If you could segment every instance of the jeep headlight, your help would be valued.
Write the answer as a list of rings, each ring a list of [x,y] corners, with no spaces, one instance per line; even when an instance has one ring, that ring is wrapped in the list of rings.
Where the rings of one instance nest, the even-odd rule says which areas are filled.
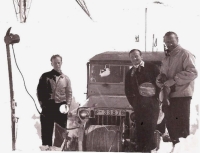
[[[133,121],[134,123],[135,119],[135,113],[133,111],[130,116],[131,121]]]
[[[87,110],[80,110],[79,113],[79,115],[81,119],[85,119],[89,117],[89,111]]]

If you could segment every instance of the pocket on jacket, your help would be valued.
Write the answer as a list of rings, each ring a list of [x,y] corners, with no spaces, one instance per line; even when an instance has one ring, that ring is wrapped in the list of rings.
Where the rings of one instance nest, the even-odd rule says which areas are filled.
[[[60,95],[65,95],[65,92],[66,88],[62,88],[64,89],[60,89]]]

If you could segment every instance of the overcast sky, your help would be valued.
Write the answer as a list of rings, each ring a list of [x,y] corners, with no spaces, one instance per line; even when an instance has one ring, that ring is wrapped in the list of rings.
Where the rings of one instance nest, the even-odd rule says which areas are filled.
[[[12,1],[0,1],[0,22],[1,26],[0,33],[2,40],[9,27],[12,27],[11,33],[19,34],[21,39],[19,44],[14,45],[19,66],[24,74],[27,81],[27,85],[32,94],[35,94],[36,85],[41,74],[42,73],[51,69],[49,60],[52,54],[60,53],[63,58],[63,71],[71,78],[75,97],[78,101],[82,101],[85,97],[84,93],[86,90],[86,64],[89,59],[97,53],[109,50],[116,50],[127,51],[133,48],[145,49],[145,8],[147,8],[147,51],[152,51],[152,36],[154,34],[158,41],[158,46],[154,50],[163,51],[163,35],[168,31],[175,31],[179,35],[181,45],[195,54],[200,47],[198,42],[200,22],[199,18],[199,13],[197,9],[197,1],[164,0],[162,4],[155,4],[152,0],[148,1],[134,0],[85,0],[93,20],[88,17],[74,0],[33,0],[27,21],[27,23],[21,23],[17,21]],[[3,69],[7,71],[6,62],[6,52],[4,48],[5,44],[2,42],[0,47],[2,48],[2,59]],[[16,67],[13,67],[14,77],[21,84],[17,87],[22,86],[20,75],[16,70]],[[140,42],[136,44],[135,39],[136,34],[140,36]]]
[[[10,110],[9,86],[6,49],[3,39],[8,28],[12,26],[11,33],[20,35],[20,42],[14,45],[15,52],[18,64],[25,78],[27,87],[30,93],[37,102],[36,93],[36,88],[41,74],[52,69],[50,62],[50,57],[54,54],[60,54],[63,58],[63,65],[62,69],[64,73],[70,77],[72,84],[73,94],[76,100],[81,103],[85,100],[86,84],[86,64],[91,57],[98,53],[106,51],[128,51],[133,48],[145,49],[145,8],[147,8],[147,50],[152,51],[152,39],[153,33],[158,40],[158,46],[154,50],[163,51],[163,35],[168,31],[175,31],[179,36],[180,44],[185,48],[191,51],[197,58],[196,62],[199,70],[199,55],[200,47],[199,43],[200,29],[200,21],[199,0],[161,0],[162,4],[156,4],[151,0],[85,0],[93,20],[88,17],[74,0],[33,0],[30,10],[28,18],[26,23],[21,23],[16,18],[12,0],[1,0],[0,3],[0,65],[1,77],[2,85],[0,89],[3,98],[1,110]],[[31,99],[24,89],[22,78],[14,63],[13,55],[11,49],[11,55],[13,75],[14,94],[15,98],[18,103],[18,109],[23,111],[18,111],[19,115],[29,114],[30,117],[36,111],[33,103]],[[197,102],[197,88],[196,88],[193,102]],[[140,38],[140,43],[134,41],[137,34]],[[197,78],[196,82],[200,83]],[[4,115],[4,111],[0,111]]]

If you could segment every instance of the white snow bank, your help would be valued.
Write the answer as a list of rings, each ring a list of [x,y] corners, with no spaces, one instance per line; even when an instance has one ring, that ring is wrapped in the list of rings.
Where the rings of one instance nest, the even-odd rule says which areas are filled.
[[[199,140],[200,133],[199,128],[194,135],[192,134],[190,135],[186,138],[182,138],[178,139],[181,141],[177,144],[176,143],[173,153],[194,153],[199,152],[200,148],[200,140],[199,142],[200,138]]]

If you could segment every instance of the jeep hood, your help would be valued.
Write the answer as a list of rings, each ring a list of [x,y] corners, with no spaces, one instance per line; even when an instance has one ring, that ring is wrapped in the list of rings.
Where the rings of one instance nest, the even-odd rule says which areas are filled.
[[[81,107],[107,107],[124,108],[132,108],[132,107],[129,103],[126,97],[127,96],[117,96],[105,95],[99,96],[99,95],[97,96],[91,96],[87,99],[86,103]]]

